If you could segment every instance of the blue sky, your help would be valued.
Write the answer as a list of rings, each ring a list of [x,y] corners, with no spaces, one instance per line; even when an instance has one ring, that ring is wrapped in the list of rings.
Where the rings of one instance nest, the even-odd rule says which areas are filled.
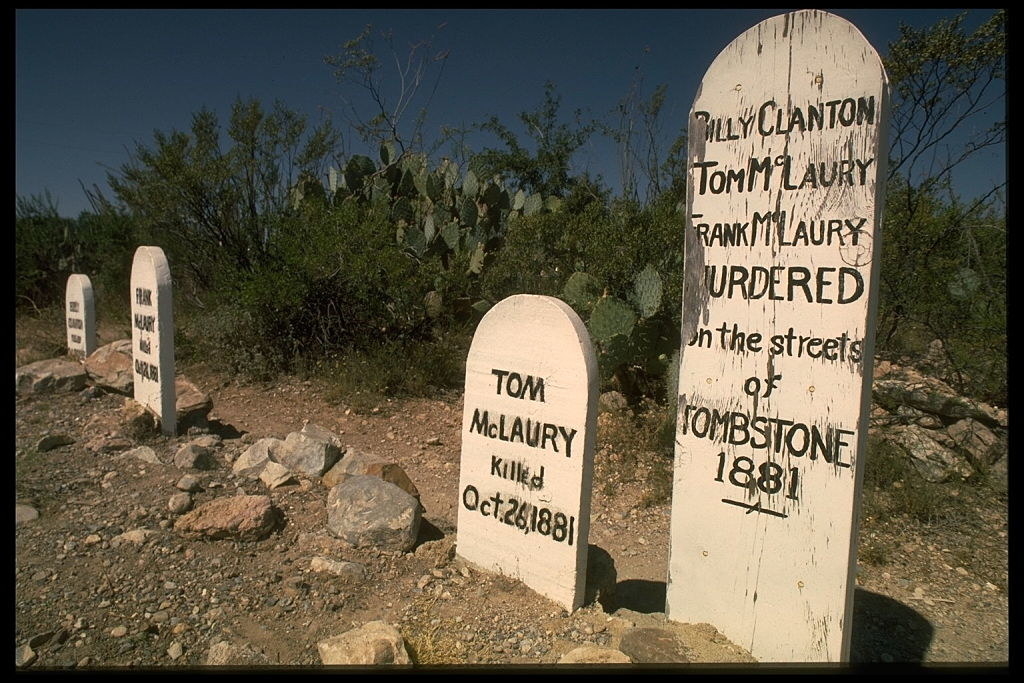
[[[432,137],[441,125],[472,125],[494,115],[511,126],[517,113],[540,105],[546,80],[553,82],[562,98],[563,113],[582,108],[585,117],[612,122],[611,111],[628,92],[637,73],[642,74],[646,93],[659,83],[669,86],[663,117],[666,137],[684,125],[700,78],[720,50],[746,29],[787,9],[734,10],[372,10],[20,10],[16,12],[16,193],[23,196],[50,191],[62,215],[74,216],[89,207],[79,182],[107,191],[106,173],[125,163],[135,142],[151,143],[154,131],[188,130],[192,114],[205,105],[226,121],[235,97],[256,97],[268,106],[276,99],[314,120],[330,114],[345,134],[348,153],[367,152],[345,126],[343,97],[356,91],[342,89],[323,60],[370,23],[377,30],[391,30],[400,55],[414,42],[432,37],[433,51],[450,50],[444,72],[430,105],[426,134]],[[882,55],[897,36],[900,21],[923,28],[960,10],[840,10],[829,10],[854,23]],[[599,174],[615,190],[621,182],[613,144],[595,137],[575,158],[577,169]],[[955,178],[965,196],[1005,179],[1005,150],[995,150]],[[968,27],[972,28],[991,15],[991,10],[972,11]],[[471,140],[474,147],[498,144],[494,136],[480,135]]]

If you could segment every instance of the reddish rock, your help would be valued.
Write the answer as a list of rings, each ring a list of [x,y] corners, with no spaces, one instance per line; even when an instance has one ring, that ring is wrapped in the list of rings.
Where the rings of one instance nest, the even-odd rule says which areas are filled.
[[[354,449],[348,449],[340,461],[323,476],[322,482],[326,487],[331,488],[343,482],[350,477],[362,475],[373,476],[395,485],[418,500],[420,496],[418,489],[401,467],[394,463],[389,462],[375,455]]]
[[[131,340],[123,339],[108,344],[97,349],[85,359],[84,366],[90,380],[96,385],[115,392],[129,396],[133,395],[134,387]]]
[[[175,379],[177,432],[182,435],[191,427],[206,427],[208,423],[208,415],[213,407],[213,402],[209,395],[203,392],[192,382],[187,377],[178,375]]]
[[[85,388],[87,379],[86,372],[80,363],[63,359],[49,359],[35,362],[16,369],[16,393],[21,394],[41,394],[65,391],[79,391]]]
[[[220,539],[232,539],[244,541],[259,540],[266,537],[279,525],[280,513],[273,505],[269,497],[261,495],[240,495],[215,499],[198,507],[179,518],[173,526],[176,531],[189,538]]]

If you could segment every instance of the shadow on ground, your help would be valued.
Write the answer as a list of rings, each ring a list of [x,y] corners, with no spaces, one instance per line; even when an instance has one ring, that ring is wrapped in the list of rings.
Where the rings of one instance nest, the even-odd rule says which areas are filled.
[[[919,663],[923,661],[934,636],[934,628],[921,614],[901,602],[880,594],[857,588],[854,593],[850,656],[851,663],[884,662],[900,662]],[[606,550],[591,544],[588,549],[588,564],[585,600],[587,604],[596,600],[605,612],[610,614],[621,608],[644,614],[664,613],[667,587],[665,582],[633,579],[618,582],[614,561]]]
[[[934,636],[934,629],[928,620],[909,606],[886,596],[857,588],[854,597],[851,643],[851,662],[857,663],[872,662],[922,662]]]
[[[425,518],[421,518],[420,526],[415,544],[415,547],[418,547],[424,543],[440,540],[444,538],[446,534],[439,528]]]
[[[632,579],[617,583],[613,595],[599,601],[605,613],[611,613],[620,608],[624,608],[636,612],[649,614],[654,613],[661,613],[665,612],[666,590],[666,583],[662,581],[655,581]]]
[[[244,434],[238,431],[233,425],[223,423],[219,420],[210,420],[207,427],[211,433],[216,435],[223,439],[238,439]]]
[[[596,600],[605,612],[609,614],[620,608],[642,613],[660,613],[665,611],[666,583],[662,581],[653,581],[632,579],[618,582],[614,560],[608,552],[598,546],[591,544],[588,548],[587,578],[585,592],[585,603],[589,604]]]

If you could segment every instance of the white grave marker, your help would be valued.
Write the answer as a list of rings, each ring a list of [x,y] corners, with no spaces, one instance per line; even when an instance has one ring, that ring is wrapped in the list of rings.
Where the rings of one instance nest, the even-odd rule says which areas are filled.
[[[484,569],[516,578],[571,611],[582,605],[585,585],[598,383],[597,364],[590,337],[582,321],[566,303],[548,296],[516,295],[499,302],[484,316],[476,330],[467,360],[458,507],[457,555]]]
[[[690,118],[682,335],[667,614],[675,622],[710,623],[761,661],[844,661],[848,659],[857,525],[870,400],[882,201],[888,117],[887,79],[878,55],[851,23],[822,11],[799,11],[768,19],[740,35],[715,59],[701,83]]]
[[[97,348],[95,309],[93,290],[89,277],[83,274],[71,274],[68,279],[66,285],[66,318],[68,350],[70,354],[83,357],[90,355]]]
[[[160,247],[140,246],[135,253],[131,274],[132,343],[134,370],[134,396],[136,401],[152,409],[160,419],[163,433],[173,436],[176,432],[174,342],[171,278],[166,257]]]

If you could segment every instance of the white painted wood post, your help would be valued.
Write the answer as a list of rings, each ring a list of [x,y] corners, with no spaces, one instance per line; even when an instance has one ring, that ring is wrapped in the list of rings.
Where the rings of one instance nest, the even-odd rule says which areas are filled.
[[[66,285],[66,320],[68,349],[70,354],[79,357],[85,357],[91,354],[97,347],[97,336],[94,295],[90,279],[86,274],[71,274],[68,279]]]
[[[521,580],[532,589],[572,611],[582,605],[585,590],[598,384],[597,360],[586,327],[570,306],[553,297],[517,294],[501,301],[486,313],[475,332],[467,362],[459,487],[457,555],[481,568]]]
[[[691,112],[679,395],[666,614],[672,621],[710,623],[761,661],[823,662],[848,660],[856,557],[856,538],[870,402],[889,102],[886,75],[878,55],[853,24],[823,11],[804,10],[770,18],[737,37],[713,62],[702,81]]]
[[[167,260],[161,247],[139,246],[134,257],[130,282],[131,286],[132,340],[135,400],[153,410],[160,419],[162,432],[173,437],[176,433],[176,408],[174,338],[171,277]]]

